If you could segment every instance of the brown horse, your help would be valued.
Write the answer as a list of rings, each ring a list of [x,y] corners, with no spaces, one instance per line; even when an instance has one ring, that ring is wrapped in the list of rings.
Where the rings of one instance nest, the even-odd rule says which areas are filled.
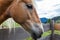
[[[3,2],[3,3],[5,2],[6,4],[3,5],[2,3],[0,3],[0,5],[3,5],[3,7],[0,7],[0,8],[2,8],[2,9],[0,9],[0,11],[1,13],[0,13],[0,24],[3,23],[5,20],[9,18],[13,18],[15,20],[15,22],[19,23],[25,30],[32,34],[31,35],[32,35],[32,37],[36,40],[37,38],[41,37],[42,34],[43,32],[42,28],[41,28],[42,26],[41,26],[41,23],[34,7],[33,7],[33,5],[32,5],[32,0],[11,0],[11,1],[8,1],[8,0],[5,1],[4,0],[0,2]],[[4,8],[4,5],[5,5],[5,8]],[[7,4],[8,2],[9,4]],[[10,2],[10,3],[9,2]]]
[[[55,23],[54,26],[55,30],[59,30],[60,32],[60,23]]]

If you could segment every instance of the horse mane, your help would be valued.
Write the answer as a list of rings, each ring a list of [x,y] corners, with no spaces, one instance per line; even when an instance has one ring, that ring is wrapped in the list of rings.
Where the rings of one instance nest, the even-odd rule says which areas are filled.
[[[9,6],[13,1],[14,0],[0,0],[0,15],[1,15],[6,11]]]

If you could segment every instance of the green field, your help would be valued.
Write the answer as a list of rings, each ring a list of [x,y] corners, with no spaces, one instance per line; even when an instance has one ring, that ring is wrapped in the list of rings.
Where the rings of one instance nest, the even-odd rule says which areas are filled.
[[[13,28],[14,27],[19,27],[21,26],[12,19],[9,19],[3,23],[2,24],[3,27],[5,27],[9,28],[9,26]],[[46,31],[48,32],[44,32],[42,36],[43,37],[45,37],[51,34],[51,31]],[[60,35],[60,31],[55,30],[54,33]],[[32,40],[32,38],[30,37],[28,38],[24,40]]]
[[[44,32],[42,36],[42,37],[46,37],[50,35],[51,33],[51,31],[46,31],[48,32]],[[55,29],[54,34],[60,35],[60,31],[56,30]],[[30,37],[25,40],[32,40],[32,38]]]

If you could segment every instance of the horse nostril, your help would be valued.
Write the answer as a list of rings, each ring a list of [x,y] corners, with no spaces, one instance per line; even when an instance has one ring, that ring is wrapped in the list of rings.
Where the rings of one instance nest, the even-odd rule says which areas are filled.
[[[38,38],[40,38],[42,36],[43,32],[41,32]]]

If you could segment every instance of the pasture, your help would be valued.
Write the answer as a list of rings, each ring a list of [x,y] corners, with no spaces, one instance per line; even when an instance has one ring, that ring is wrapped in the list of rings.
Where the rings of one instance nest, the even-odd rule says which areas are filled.
[[[1,36],[0,36],[0,40],[4,39],[3,40],[32,40],[32,38],[29,33],[27,33],[24,29],[21,28],[21,26],[13,21],[12,19],[9,19],[3,23],[1,26],[3,25],[3,26],[5,26],[5,27],[3,27],[3,29],[0,29],[0,34]],[[43,24],[44,27],[44,30],[45,32],[43,34],[41,38],[39,38],[38,40],[50,40],[51,38],[50,38],[51,36],[50,24],[48,23],[47,24]],[[54,30],[54,36],[53,37],[54,37],[54,40],[59,40],[60,39],[60,31],[59,30]],[[11,32],[9,33],[8,25],[10,25],[12,27]],[[14,29],[15,26],[15,29]],[[15,30],[15,31],[14,30]]]

